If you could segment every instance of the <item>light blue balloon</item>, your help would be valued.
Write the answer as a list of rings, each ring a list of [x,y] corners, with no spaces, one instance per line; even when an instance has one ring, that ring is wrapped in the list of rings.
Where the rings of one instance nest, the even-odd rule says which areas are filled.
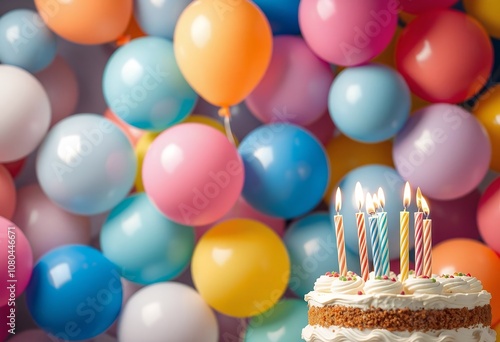
[[[7,12],[0,19],[0,61],[5,64],[17,66],[33,73],[40,71],[48,66],[54,60],[57,50],[57,40],[56,36],[45,24],[39,14],[34,11],[26,9],[18,9]]]
[[[314,284],[317,278],[327,272],[339,271],[338,258],[337,241],[334,229],[328,212],[320,212],[311,214],[300,219],[291,224],[287,230],[283,239],[291,260],[291,274],[289,282],[289,289],[302,298],[306,294],[313,289]],[[360,274],[360,265],[358,256],[350,251],[346,248],[346,254],[347,266],[349,270]]]
[[[69,212],[84,215],[93,215],[105,212],[117,205],[128,193],[132,187],[136,173],[137,161],[131,144],[121,129],[109,120],[95,114],[77,114],[64,119],[54,126],[49,132],[39,149],[36,164],[36,171],[39,183],[44,192],[53,202]]]
[[[299,6],[300,0],[254,0],[254,3],[258,5],[268,19],[272,29],[273,35],[300,35],[299,19],[298,18]]]
[[[325,151],[322,145],[313,135],[303,128],[294,125],[281,123],[261,126],[246,136],[239,147],[239,152],[243,160],[245,169],[245,181],[242,193],[249,204],[258,210],[272,216],[287,218],[297,217],[310,211],[321,201],[329,179],[329,165]]]
[[[356,214],[358,209],[355,193],[355,186],[358,181],[361,183],[365,198],[368,191],[371,194],[377,193],[379,187],[383,188],[385,199],[385,206],[384,211],[387,212],[389,252],[389,259],[399,259],[400,253],[400,211],[403,211],[403,195],[405,182],[393,167],[379,165],[373,164],[360,167],[353,170],[346,174],[339,184],[342,194],[342,204],[341,215],[342,213],[345,229],[345,238],[346,246],[351,252],[359,254]],[[410,248],[414,246],[413,221],[413,214],[416,210],[415,201],[415,189],[413,189],[411,206],[407,209],[410,213]],[[372,260],[371,245],[370,241],[371,237],[366,209],[366,203],[364,203],[362,210],[365,215],[366,234],[369,260]],[[330,212],[332,223],[335,213],[335,200],[331,202]]]
[[[329,95],[329,112],[336,126],[342,133],[355,140],[368,143],[373,143],[388,140],[400,131],[408,119],[411,105],[410,91],[403,77],[396,71],[386,66],[377,63],[344,69],[335,79],[332,84]]]
[[[174,54],[172,41],[156,37],[145,37],[136,39],[121,47],[110,57],[105,68],[103,78],[103,91],[106,102],[111,110],[127,123],[142,129],[157,131],[161,131],[185,119],[191,112],[195,105],[198,96],[183,77],[177,64]]]
[[[245,335],[244,342],[303,342],[301,335],[302,330],[308,323],[308,305],[304,300],[294,299],[283,299],[270,309],[254,317],[249,321]]]
[[[168,219],[159,212],[144,193],[138,193],[126,198],[112,210],[103,225],[100,235],[100,244],[104,255],[120,268],[122,276],[130,281],[146,285],[162,281],[168,281],[178,276],[189,264],[194,249],[195,237],[193,228],[178,224]]]
[[[175,27],[180,15],[191,2],[191,0],[134,0],[134,11],[135,17],[139,25],[144,32],[151,36],[156,36],[173,40]]]

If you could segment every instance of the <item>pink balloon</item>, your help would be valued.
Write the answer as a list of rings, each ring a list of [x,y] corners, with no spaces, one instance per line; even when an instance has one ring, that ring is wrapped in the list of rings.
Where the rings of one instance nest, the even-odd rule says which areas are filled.
[[[16,204],[16,191],[14,182],[11,175],[4,165],[0,165],[0,216],[11,220],[15,210]]]
[[[457,0],[416,0],[418,1],[412,0],[400,0],[401,9],[406,12],[413,14],[421,14],[427,11],[446,8],[450,7],[459,1]]]
[[[0,287],[0,306],[6,305],[15,298],[23,293],[30,279],[33,265],[33,257],[31,247],[27,239],[21,230],[12,222],[0,216],[0,263],[2,271],[0,274],[0,282],[3,284],[10,284],[14,278],[16,282],[12,282],[13,286],[8,285]],[[14,269],[16,272],[9,272]]]
[[[119,128],[123,131],[130,141],[133,146],[135,146],[138,141],[142,136],[145,132],[145,131],[130,125],[125,122],[117,116],[109,109],[107,109],[104,114],[104,116],[113,122],[118,125]]]
[[[224,134],[209,126],[195,123],[184,123],[173,126],[161,133],[150,146],[145,156],[142,173],[145,191],[149,197],[161,212],[170,219],[178,223],[192,226],[205,225],[216,221],[225,215],[233,206],[241,194],[244,178],[244,170],[242,161],[236,148],[232,145]]]
[[[43,86],[49,98],[51,106],[52,113],[50,125],[51,127],[64,118],[74,113],[79,99],[79,85],[75,73],[62,56],[56,56],[53,62],[46,68],[35,75],[35,76]]]
[[[492,182],[487,188],[480,199],[477,214],[477,222],[479,227],[479,231],[484,241],[487,245],[498,253],[500,253],[500,241],[499,237],[500,231],[500,177]]]
[[[10,342],[52,342],[58,339],[51,339],[43,330],[35,329],[30,329],[32,330],[27,330],[16,334],[13,338],[8,341]]]
[[[5,306],[0,307],[0,323],[2,328],[0,330],[0,341],[5,341],[10,334],[7,330],[12,328],[6,324],[10,323],[10,318],[6,316],[12,315],[10,309],[12,308],[17,309],[14,307],[10,307],[7,305],[3,305]],[[16,313],[14,313],[14,316],[17,317]],[[13,319],[16,320],[16,318]]]
[[[252,207],[246,202],[241,195],[233,207],[219,220],[211,224],[202,226],[198,226],[195,231],[197,239],[199,238],[214,225],[221,222],[229,219],[238,218],[244,218],[253,219],[258,221],[266,225],[270,228],[274,230],[278,235],[283,236],[285,227],[285,219],[269,216],[257,210]]]
[[[56,247],[67,244],[89,244],[91,238],[89,217],[79,216],[65,211],[53,203],[44,193],[38,184],[33,184],[19,188],[17,206],[13,220],[21,229],[31,244],[34,260]]]
[[[305,40],[314,52],[323,59],[336,65],[349,66],[359,65],[370,60],[379,54],[387,47],[393,36],[397,27],[399,1],[393,0],[301,0],[299,7],[299,24]]]
[[[247,106],[256,117],[265,123],[278,122],[287,122],[302,125],[310,124],[317,120],[327,110],[329,90],[334,78],[329,64],[318,58],[310,49],[302,38],[294,36],[284,36],[274,37],[272,60],[263,78],[255,89],[246,99]]]
[[[320,118],[311,124],[303,126],[317,137],[323,145],[327,145],[334,136],[335,132],[335,126],[330,115],[327,110]]]

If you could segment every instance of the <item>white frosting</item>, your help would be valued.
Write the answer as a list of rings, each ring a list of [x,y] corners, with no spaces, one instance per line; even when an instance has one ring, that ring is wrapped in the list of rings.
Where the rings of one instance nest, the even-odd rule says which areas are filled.
[[[358,276],[353,276],[349,278],[352,280],[341,280],[340,277],[335,277],[331,285],[331,292],[333,293],[346,294],[350,294],[354,295],[361,291],[362,292],[365,284],[362,278]]]
[[[443,286],[435,279],[431,278],[410,277],[404,281],[404,289],[405,293],[410,294],[441,294],[443,290]]]
[[[337,342],[358,341],[363,342],[367,341],[374,342],[419,342],[423,341],[436,342],[496,342],[496,333],[491,328],[480,325],[474,328],[462,328],[454,330],[445,330],[422,332],[392,332],[385,330],[377,329],[371,330],[367,329],[363,330],[334,327],[326,328],[319,326],[312,326],[308,325],[302,331],[302,338],[307,342]]]
[[[463,279],[459,277],[455,277],[451,276],[452,277],[438,277],[436,280],[443,285],[443,293],[466,293],[470,292],[470,286],[468,282]],[[476,292],[480,292],[478,291],[473,291]]]
[[[403,291],[403,287],[402,283],[398,280],[394,281],[390,279],[371,279],[366,282],[364,290],[366,294],[399,294]]]
[[[475,277],[467,276],[463,276],[459,278],[461,278],[469,284],[469,292],[471,293],[475,293],[479,292],[483,290],[482,282]]]
[[[323,275],[316,280],[316,281],[314,285],[314,291],[326,293],[330,293],[331,291],[331,286],[334,279],[333,276]]]

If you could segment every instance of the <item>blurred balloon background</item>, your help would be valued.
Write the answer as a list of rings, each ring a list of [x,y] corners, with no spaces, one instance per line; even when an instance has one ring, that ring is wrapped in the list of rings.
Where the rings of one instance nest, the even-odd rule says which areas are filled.
[[[389,226],[389,244],[392,270],[399,270],[398,220],[405,180],[422,189],[433,220],[434,270],[472,272],[493,295],[493,326],[500,327],[500,304],[498,300],[500,193],[500,29],[497,0],[400,1],[401,9],[392,0],[364,0],[347,2],[340,0],[220,0],[215,7],[202,0],[109,0],[105,5],[99,0],[18,0],[0,2],[0,97],[2,104],[0,123],[0,195],[1,271],[7,268],[8,227],[16,227],[17,329],[12,341],[55,341],[51,333],[68,340],[104,342],[172,339],[179,342],[218,341],[300,341],[300,331],[307,321],[307,306],[303,299],[319,275],[338,268],[336,238],[332,224],[337,186],[342,189],[347,261],[350,270],[360,273],[354,214],[357,210],[353,186],[359,180],[365,192],[385,191]],[[9,294],[3,289],[0,298],[5,305]],[[0,342],[10,335],[1,328]],[[147,311],[150,322],[138,314]]]

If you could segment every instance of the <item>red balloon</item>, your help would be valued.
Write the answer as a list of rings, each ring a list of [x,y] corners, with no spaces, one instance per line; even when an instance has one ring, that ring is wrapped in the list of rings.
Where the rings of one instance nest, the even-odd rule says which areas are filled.
[[[477,222],[481,236],[486,243],[499,254],[500,252],[500,177],[498,177],[488,186],[480,199],[477,214]]]
[[[421,14],[427,11],[438,9],[446,8],[451,6],[458,2],[458,0],[400,0],[400,5],[402,10],[409,13],[414,14]]]
[[[24,166],[27,158],[22,158],[22,159],[15,161],[10,162],[2,164],[9,172],[11,174],[12,178],[14,178],[20,173]]]
[[[488,34],[477,20],[461,12],[450,10],[437,10],[422,14],[409,23],[400,36],[396,48],[396,65],[398,70],[405,78],[413,93],[425,100],[433,102],[459,103],[474,96],[486,83],[490,75],[493,63],[493,48]]]
[[[16,205],[16,201],[17,199],[15,185],[12,176],[6,168],[0,164],[0,216],[5,218],[9,220],[13,217]]]

